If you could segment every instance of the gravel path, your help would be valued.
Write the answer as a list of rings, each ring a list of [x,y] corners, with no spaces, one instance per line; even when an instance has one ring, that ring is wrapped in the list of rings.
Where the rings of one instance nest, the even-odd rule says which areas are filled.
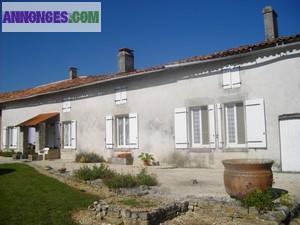
[[[159,181],[160,185],[152,189],[152,194],[174,199],[208,196],[221,197],[228,197],[225,191],[223,183],[223,170],[215,169],[191,168],[174,168],[163,166],[148,167],[148,172],[156,175]],[[300,203],[300,173],[282,173],[274,172],[273,174],[275,183],[272,187],[288,190]],[[68,171],[80,168],[83,164],[60,160],[54,160],[48,161],[35,161],[30,163],[40,166],[45,166],[49,165],[57,170],[62,167],[66,167]],[[144,166],[134,166],[110,165],[111,168],[122,173],[138,173]],[[20,160],[13,160],[10,158],[0,157],[0,163],[18,162]],[[87,164],[91,166],[95,164]]]

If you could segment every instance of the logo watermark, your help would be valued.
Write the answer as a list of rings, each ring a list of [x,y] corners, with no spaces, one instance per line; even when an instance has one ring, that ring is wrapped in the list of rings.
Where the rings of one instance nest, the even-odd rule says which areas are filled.
[[[2,2],[2,32],[101,32],[101,2]]]

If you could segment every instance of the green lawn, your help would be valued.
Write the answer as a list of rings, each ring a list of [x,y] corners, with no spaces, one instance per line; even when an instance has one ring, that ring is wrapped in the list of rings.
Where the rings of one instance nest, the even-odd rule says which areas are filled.
[[[98,197],[84,193],[83,193],[64,184],[52,178],[40,174],[32,168],[23,164],[0,164],[0,225],[57,225],[74,224],[71,219],[70,214],[74,209],[85,208],[94,201]]]

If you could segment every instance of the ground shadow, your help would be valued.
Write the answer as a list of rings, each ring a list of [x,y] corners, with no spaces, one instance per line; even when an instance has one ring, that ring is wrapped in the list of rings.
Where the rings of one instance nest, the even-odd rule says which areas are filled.
[[[272,197],[274,200],[280,197],[284,194],[288,193],[288,191],[283,189],[277,188],[271,188]]]
[[[2,168],[0,168],[0,169],[0,176],[6,174],[11,173],[17,170],[14,169]]]

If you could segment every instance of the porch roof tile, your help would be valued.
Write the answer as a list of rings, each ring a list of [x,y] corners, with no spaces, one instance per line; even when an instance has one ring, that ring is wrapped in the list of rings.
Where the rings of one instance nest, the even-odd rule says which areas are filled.
[[[40,114],[32,118],[21,123],[15,126],[35,126],[43,122],[47,121],[47,120],[56,116],[60,114],[58,112],[54,112],[52,113],[48,113]]]

